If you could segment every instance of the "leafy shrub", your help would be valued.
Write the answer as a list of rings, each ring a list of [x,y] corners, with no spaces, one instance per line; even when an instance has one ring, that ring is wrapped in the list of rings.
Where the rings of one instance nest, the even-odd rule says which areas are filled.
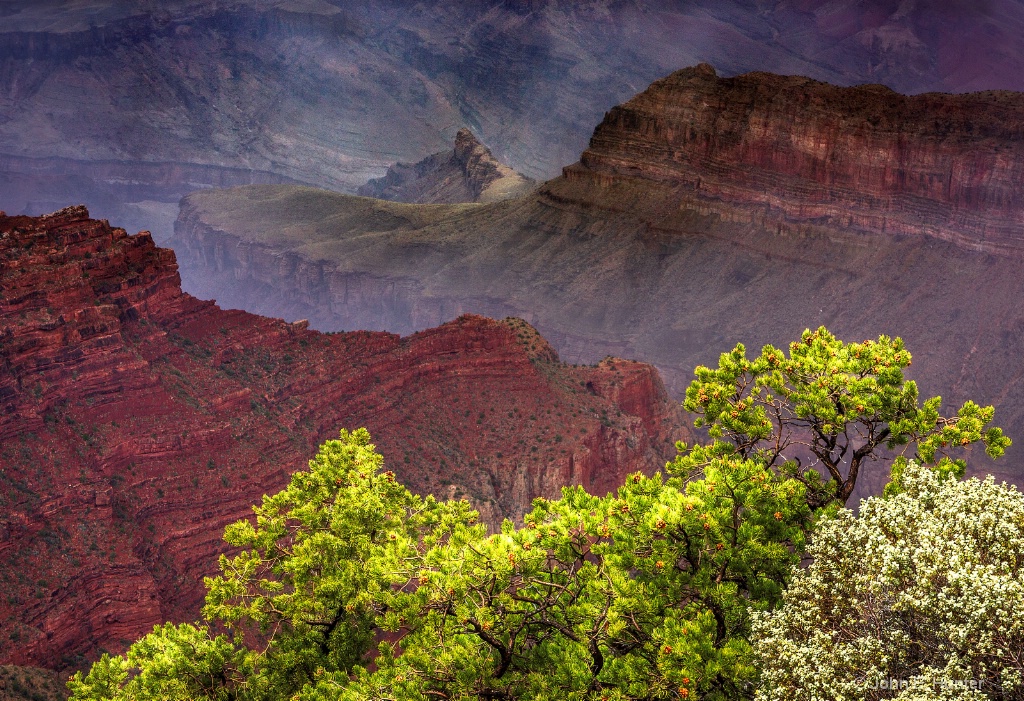
[[[763,671],[758,700],[775,701],[786,699],[927,699],[960,698],[1023,699],[1024,691],[1024,496],[1015,487],[995,484],[994,479],[957,481],[910,463],[902,474],[903,492],[889,498],[874,498],[864,501],[858,516],[845,509],[817,526],[809,553],[815,558],[808,569],[796,571],[779,610],[755,615],[756,652]]]

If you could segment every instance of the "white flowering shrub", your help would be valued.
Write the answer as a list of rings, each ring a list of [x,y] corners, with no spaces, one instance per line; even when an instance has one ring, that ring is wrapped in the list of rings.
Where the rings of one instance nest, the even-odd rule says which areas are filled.
[[[814,563],[796,572],[778,610],[754,615],[754,651],[763,670],[757,697],[760,701],[884,699],[923,701],[942,699],[1024,699],[1024,497],[1014,486],[996,485],[991,477],[984,481],[945,479],[911,462],[901,477],[903,492],[890,497],[864,500],[859,516],[845,509],[819,525],[809,549]]]

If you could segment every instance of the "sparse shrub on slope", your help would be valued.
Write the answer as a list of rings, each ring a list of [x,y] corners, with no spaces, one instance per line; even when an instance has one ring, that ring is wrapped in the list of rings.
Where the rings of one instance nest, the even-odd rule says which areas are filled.
[[[955,481],[912,463],[902,473],[902,493],[864,501],[858,516],[845,509],[817,526],[809,553],[815,558],[808,569],[796,571],[779,610],[755,615],[755,650],[763,670],[758,701],[781,701],[790,699],[853,700],[1024,699],[1024,496],[1012,486],[994,484],[994,479]]]

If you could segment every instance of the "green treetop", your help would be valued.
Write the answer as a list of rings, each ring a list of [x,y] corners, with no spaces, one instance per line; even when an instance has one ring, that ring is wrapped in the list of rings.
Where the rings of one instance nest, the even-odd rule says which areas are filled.
[[[708,453],[752,459],[792,476],[806,486],[809,505],[816,510],[834,503],[846,504],[866,463],[889,455],[893,460],[894,488],[898,488],[898,477],[909,455],[941,473],[963,477],[965,460],[951,457],[951,451],[981,441],[992,458],[1002,455],[1011,442],[999,428],[987,427],[995,410],[967,401],[954,416],[942,417],[940,396],[919,403],[917,384],[904,378],[903,369],[911,365],[911,357],[900,338],[881,337],[861,343],[843,343],[822,327],[815,331],[805,331],[799,342],[790,343],[789,354],[768,344],[756,358],[748,359],[742,343],[721,356],[718,368],[697,367],[695,380],[686,391],[685,408],[699,415],[696,426],[706,426],[714,445],[696,447],[676,461],[675,469],[685,471],[701,465]]]
[[[243,520],[227,529],[226,540],[243,551],[221,559],[221,575],[209,580],[204,623],[160,626],[119,657],[104,656],[87,675],[77,675],[70,683],[74,699],[444,699],[676,699],[689,696],[722,699],[750,696],[755,672],[748,643],[749,609],[768,610],[781,595],[782,583],[801,552],[810,517],[801,483],[769,472],[757,462],[732,458],[707,464],[702,481],[632,474],[614,496],[596,497],[577,487],[566,488],[560,500],[538,499],[520,529],[507,522],[499,533],[488,534],[466,502],[441,502],[412,495],[384,471],[364,429],[327,442],[305,472],[295,473],[288,488],[257,506],[255,523]]]

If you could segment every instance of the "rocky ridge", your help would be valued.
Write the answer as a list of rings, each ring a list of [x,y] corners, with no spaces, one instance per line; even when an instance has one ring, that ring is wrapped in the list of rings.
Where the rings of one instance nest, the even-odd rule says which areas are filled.
[[[564,169],[567,181],[590,179],[597,186],[635,178],[668,185],[681,195],[680,208],[770,227],[819,226],[901,235],[930,236],[978,251],[1022,254],[1024,246],[1024,94],[1007,92],[903,96],[879,84],[842,88],[801,77],[755,73],[720,79],[710,65],[703,64],[667,77],[605,116],[577,165]]]
[[[1021,251],[1024,95],[1007,93],[901,96],[879,87],[841,88],[799,78],[754,74],[721,79],[706,65],[675,73],[607,115],[580,161],[528,196],[487,205],[422,207],[368,201],[305,188],[262,186],[198,193],[184,199],[175,240],[187,287],[231,305],[308,319],[321,329],[375,326],[406,333],[468,312],[522,316],[535,325],[566,359],[587,362],[607,352],[642,359],[659,367],[671,392],[680,397],[697,364],[712,364],[738,341],[755,350],[765,343],[785,346],[804,329],[825,325],[845,339],[901,335],[914,355],[912,377],[920,381],[921,395],[941,395],[949,406],[969,399],[997,405],[997,420],[1014,439],[1024,435],[1024,382],[1017,351],[1024,339],[1023,282],[1019,273]],[[1024,471],[1012,448],[1005,461],[993,464],[981,457],[971,468],[1024,484]],[[864,488],[877,490],[888,476],[869,473]]]
[[[227,310],[182,293],[173,251],[157,248],[147,232],[132,236],[76,206],[42,218],[0,216],[0,589],[0,661],[69,669],[105,650],[118,651],[158,622],[195,618],[202,597],[201,578],[215,570],[224,525],[246,516],[261,495],[283,487],[290,472],[302,468],[320,443],[344,427],[367,426],[391,468],[414,490],[473,500],[490,523],[521,514],[535,496],[553,496],[563,484],[579,483],[599,492],[612,489],[629,471],[658,469],[671,454],[682,422],[652,366],[609,358],[594,367],[566,366],[532,327],[520,320],[467,316],[409,337],[369,332],[322,334],[297,324]]]
[[[433,154],[415,164],[397,163],[390,167],[384,177],[371,180],[357,190],[357,195],[400,202],[429,204],[480,203],[492,202],[525,194],[537,185],[534,181],[516,172],[496,159],[488,149],[467,128],[457,131],[453,150]]]

